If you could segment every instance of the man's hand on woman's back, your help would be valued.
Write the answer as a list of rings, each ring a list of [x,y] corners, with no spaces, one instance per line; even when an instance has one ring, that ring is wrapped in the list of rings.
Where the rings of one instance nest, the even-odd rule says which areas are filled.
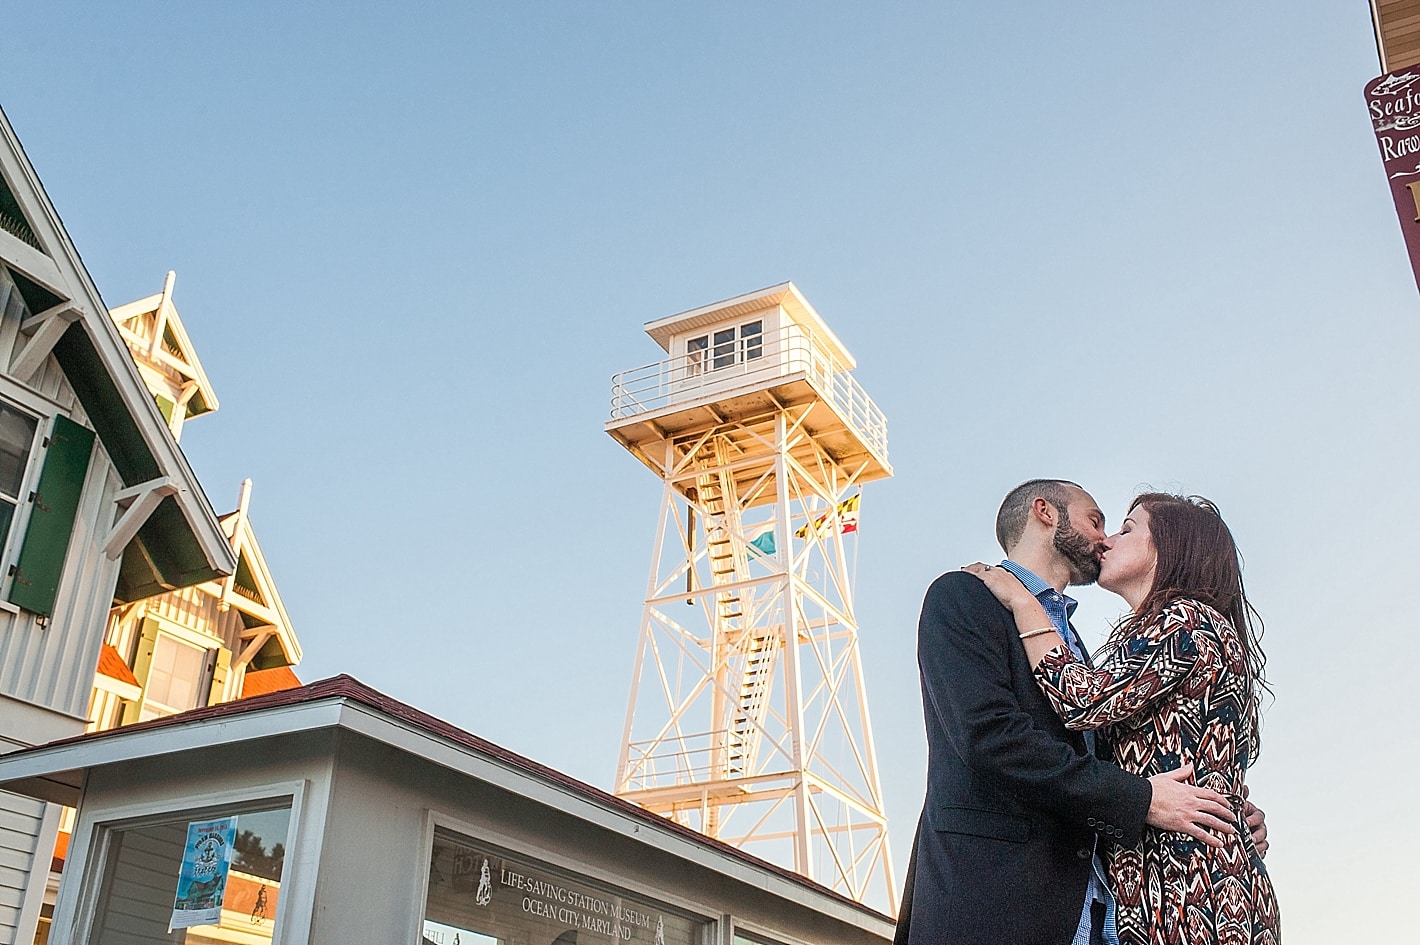
[[[1224,845],[1220,835],[1236,833],[1233,812],[1226,797],[1215,791],[1192,784],[1193,767],[1191,763],[1176,770],[1159,774],[1149,778],[1153,793],[1146,819],[1148,825],[1160,830],[1185,833],[1211,846],[1218,847]]]

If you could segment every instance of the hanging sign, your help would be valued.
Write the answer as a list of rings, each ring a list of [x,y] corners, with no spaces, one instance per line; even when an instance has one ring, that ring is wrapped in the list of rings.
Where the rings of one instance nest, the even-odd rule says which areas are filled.
[[[1378,77],[1367,84],[1365,94],[1371,119],[1415,277],[1420,287],[1420,68],[1401,70]]]
[[[237,827],[237,817],[189,823],[169,931],[201,925],[219,924]]]

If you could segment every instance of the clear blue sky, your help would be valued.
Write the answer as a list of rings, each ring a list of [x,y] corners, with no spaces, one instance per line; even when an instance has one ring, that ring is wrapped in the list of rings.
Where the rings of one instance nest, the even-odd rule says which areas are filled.
[[[1247,556],[1249,588],[1264,615],[1275,690],[1252,788],[1271,815],[1274,872],[1290,944],[1396,940],[1413,933],[1415,736],[1412,584],[1420,561],[1404,515],[1416,476],[1420,307],[1361,95],[1378,66],[1366,3],[1356,3],[826,4],[7,4],[0,40],[0,100],[110,306],[159,291],[166,269],[178,271],[176,300],[223,406],[185,429],[184,444],[219,511],[233,507],[241,478],[254,477],[253,520],[306,649],[305,679],[344,672],[516,750],[605,787],[613,775],[658,499],[658,482],[602,432],[611,373],[660,356],[640,327],[648,320],[792,278],[860,361],[857,377],[888,415],[896,477],[864,491],[857,586],[866,670],[900,874],[921,800],[925,759],[913,640],[921,592],[939,571],[995,554],[990,525],[1000,494],[1025,477],[1060,474],[1084,482],[1116,521],[1141,484],[1207,494],[1221,504]],[[1120,607],[1105,594],[1085,591],[1082,624],[1098,639]]]

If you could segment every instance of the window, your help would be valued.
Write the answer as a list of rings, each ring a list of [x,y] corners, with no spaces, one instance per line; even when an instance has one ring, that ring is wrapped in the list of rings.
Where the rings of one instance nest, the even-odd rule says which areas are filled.
[[[9,600],[23,609],[47,617],[54,609],[96,437],[95,432],[59,414],[44,423],[11,406],[9,398],[0,402],[0,507],[9,546],[5,549]],[[37,428],[43,428],[43,457],[35,441]],[[22,531],[23,541],[15,542]]]
[[[198,695],[202,693],[209,651],[181,641],[165,633],[160,633],[155,641],[145,689],[144,703],[140,722],[188,710],[199,705]]]
[[[744,324],[740,328],[740,334],[743,351],[743,356],[746,361],[760,358],[763,354],[763,332],[762,320]]]
[[[526,945],[533,942],[560,945],[594,942],[622,945],[699,945],[704,923],[637,895],[521,857],[513,858],[491,846],[440,827],[435,832],[429,867],[429,882],[423,926],[423,942],[427,945]]]
[[[100,895],[87,941],[91,943],[126,942],[176,942],[194,945],[237,942],[253,944],[272,941],[278,908],[291,815],[290,802],[274,808],[269,800],[260,809],[234,812],[230,809],[110,830]]]
[[[708,336],[703,336],[687,340],[687,373],[692,377],[704,372],[708,342]]]
[[[21,504],[22,493],[38,423],[36,419],[0,400],[0,550],[6,545],[17,508]]]
[[[693,376],[703,373],[708,358],[711,370],[720,370],[742,363],[762,358],[764,351],[764,336],[762,319],[736,326],[717,330],[711,335],[698,336],[687,340],[687,374]]]

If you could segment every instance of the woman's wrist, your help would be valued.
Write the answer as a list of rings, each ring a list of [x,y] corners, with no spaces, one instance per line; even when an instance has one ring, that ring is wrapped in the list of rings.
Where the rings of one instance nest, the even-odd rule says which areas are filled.
[[[1037,598],[1023,589],[1021,593],[1013,596],[1008,606],[1014,617],[1027,621],[1033,626],[1039,626],[1048,621],[1048,616]]]
[[[1054,633],[1058,635],[1058,630],[1053,624],[1046,626],[1031,630],[1023,631],[1018,634],[1021,640],[1025,640],[1044,635]]]

